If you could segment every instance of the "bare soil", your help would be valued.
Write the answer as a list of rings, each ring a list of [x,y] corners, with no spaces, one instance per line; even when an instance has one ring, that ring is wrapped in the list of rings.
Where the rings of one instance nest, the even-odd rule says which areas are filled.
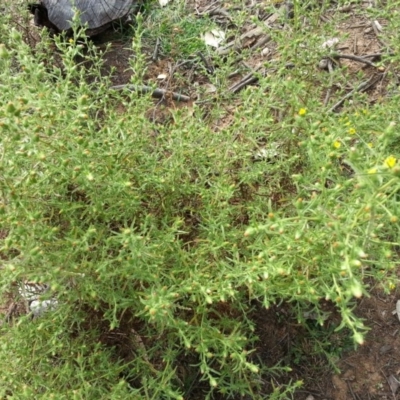
[[[342,357],[338,365],[342,373],[331,377],[331,389],[326,391],[333,400],[360,399],[399,399],[397,380],[400,378],[400,362],[399,355],[400,348],[399,321],[397,315],[393,315],[399,294],[385,295],[374,289],[370,298],[363,299],[358,305],[357,314],[362,317],[371,329],[367,336],[365,344],[356,351],[346,352]]]
[[[290,319],[284,307],[257,311],[256,316],[258,327],[256,332],[260,339],[255,357],[261,359],[263,363],[272,367],[278,362],[291,366],[293,370],[286,377],[285,382],[281,376],[265,383],[267,391],[271,385],[278,386],[292,380],[303,380],[304,386],[295,393],[295,400],[378,400],[399,398],[397,381],[400,377],[400,324],[397,314],[393,315],[398,297],[397,293],[386,295],[377,289],[371,289],[371,297],[362,299],[356,306],[356,314],[364,319],[366,325],[370,328],[364,344],[355,349],[347,336],[348,332],[334,332],[339,317],[328,303],[325,308],[331,311],[331,316],[324,327],[312,326],[314,334]],[[318,344],[327,341],[332,345],[326,349],[331,355],[336,352],[338,357],[333,359],[338,373],[333,373],[326,357],[320,353],[316,353]]]

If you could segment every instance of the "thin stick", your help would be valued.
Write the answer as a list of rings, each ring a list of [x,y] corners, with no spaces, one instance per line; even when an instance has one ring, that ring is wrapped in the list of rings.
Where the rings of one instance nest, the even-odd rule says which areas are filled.
[[[269,42],[270,40],[271,42],[271,36],[269,35],[264,35],[256,41],[256,42],[252,47],[252,49],[257,49],[263,46]]]
[[[370,79],[360,84],[359,86],[348,93],[340,100],[333,106],[328,110],[332,112],[333,112],[344,103],[347,99],[351,97],[357,92],[363,92],[367,90],[375,84],[380,78],[380,76],[376,79],[374,76]]]
[[[331,56],[331,57],[335,59],[347,59],[355,61],[366,64],[375,68],[376,68],[376,65],[370,61],[362,57],[349,54],[335,54]]]
[[[329,101],[331,95],[332,89],[333,88],[329,87],[326,93],[326,95],[323,103],[324,107],[326,107]]]
[[[171,95],[173,100],[185,102],[189,102],[191,99],[190,97],[185,95],[173,92],[158,88],[154,89],[151,86],[141,85],[125,84],[123,85],[119,85],[111,86],[110,89],[119,91],[124,90],[135,91],[141,93],[151,93],[152,97],[161,99],[165,97],[169,94]]]
[[[258,81],[258,77],[254,76],[251,76],[251,77],[245,80],[246,79],[242,79],[241,81],[234,85],[230,88],[228,90],[233,93],[237,93],[238,92],[246,86],[256,82]]]
[[[14,312],[16,311],[17,307],[17,303],[13,302],[12,302],[8,309],[3,321],[4,322],[2,323],[9,322]]]
[[[372,23],[372,27],[374,31],[376,38],[380,44],[381,44],[387,48],[389,48],[389,46],[384,40],[380,38],[380,32],[374,20]]]
[[[347,385],[354,400],[358,400],[358,396],[356,397],[355,393],[354,393],[351,385],[349,381],[347,379],[346,381]]]
[[[391,390],[393,398],[393,400],[396,400],[396,397],[395,392],[394,394],[391,388],[390,382],[388,378],[384,372],[383,368],[380,368],[380,370],[385,378],[388,384],[390,390]]]
[[[231,16],[226,9],[222,8],[216,8],[208,12],[209,16],[223,16],[227,18],[230,22],[232,22],[232,18]]]
[[[198,55],[201,59],[206,68],[207,72],[211,74],[214,73],[215,69],[214,68],[208,61],[205,57],[202,52],[198,52]]]
[[[361,56],[364,58],[379,58],[383,56],[383,55],[392,56],[395,54],[393,52],[389,52],[387,53],[378,53],[368,54]]]
[[[152,56],[152,61],[156,61],[157,60],[160,46],[160,39],[157,37],[155,48]]]
[[[230,87],[228,90],[229,91],[233,93],[237,93],[239,91],[244,87],[252,83],[257,82],[259,78],[254,74],[262,68],[263,64],[259,64],[252,72],[247,75],[238,82]],[[272,69],[262,71],[262,75],[266,76],[268,72],[276,71],[276,68],[270,68]],[[290,63],[285,64],[285,68],[290,69],[294,67],[294,64]]]
[[[255,76],[255,72],[259,71],[262,67],[264,65],[260,64],[238,82],[230,87],[228,90],[229,91],[233,93],[236,93],[246,86],[257,81],[259,79]]]

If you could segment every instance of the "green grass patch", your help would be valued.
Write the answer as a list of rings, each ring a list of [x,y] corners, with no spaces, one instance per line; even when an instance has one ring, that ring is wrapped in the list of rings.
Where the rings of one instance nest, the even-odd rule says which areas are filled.
[[[22,34],[9,23],[0,25],[0,172],[0,223],[4,238],[0,241],[2,293],[15,292],[15,284],[25,279],[50,284],[47,297],[55,296],[60,306],[36,319],[26,316],[0,327],[0,392],[3,397],[26,399],[134,399],[233,398],[240,395],[256,398],[286,399],[301,383],[293,383],[272,393],[263,392],[263,380],[291,369],[283,363],[269,368],[253,355],[257,346],[256,323],[251,316],[255,308],[285,303],[293,320],[311,329],[307,315],[313,314],[315,353],[329,353],[333,362],[338,353],[320,336],[327,317],[321,302],[327,302],[340,314],[340,323],[326,330],[330,334],[344,329],[355,343],[362,343],[367,326],[353,313],[357,299],[367,295],[371,278],[389,292],[397,285],[400,172],[398,164],[398,98],[397,94],[371,106],[361,94],[345,105],[343,113],[331,113],[321,103],[323,72],[314,70],[318,55],[299,52],[300,30],[292,44],[276,36],[284,58],[275,63],[274,73],[260,78],[258,87],[250,87],[231,98],[223,92],[211,107],[208,103],[171,111],[172,121],[161,126],[145,117],[154,100],[136,93],[120,95],[110,90],[109,78],[100,76],[101,58],[91,43],[87,52],[77,40],[45,39],[35,51],[23,41]],[[208,23],[185,15],[181,21],[164,19],[159,26],[167,53],[189,55],[202,49],[201,34]],[[139,52],[153,22],[139,21],[133,47]],[[137,52],[131,66],[136,71],[135,82],[140,82],[146,67],[144,56]],[[229,123],[217,130],[212,123],[229,116]],[[92,61],[90,69],[76,63],[77,57]],[[295,60],[295,69],[286,69],[284,64]],[[180,35],[171,33],[177,23]],[[235,101],[238,107],[224,108]]]

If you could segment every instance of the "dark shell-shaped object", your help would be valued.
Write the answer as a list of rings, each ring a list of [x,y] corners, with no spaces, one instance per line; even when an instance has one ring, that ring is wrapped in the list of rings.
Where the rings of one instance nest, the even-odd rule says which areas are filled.
[[[82,25],[88,24],[88,34],[96,34],[107,28],[112,21],[120,19],[127,15],[136,1],[132,0],[42,0],[37,4],[32,4],[28,7],[35,16],[35,23],[38,25],[46,26],[59,31],[65,31],[71,29],[71,24],[74,14],[74,8],[80,11],[80,20]]]

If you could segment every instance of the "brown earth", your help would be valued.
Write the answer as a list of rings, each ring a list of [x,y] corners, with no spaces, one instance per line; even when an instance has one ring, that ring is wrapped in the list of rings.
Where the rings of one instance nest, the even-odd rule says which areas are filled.
[[[393,315],[398,297],[397,293],[386,295],[377,289],[371,289],[371,297],[362,299],[357,305],[356,312],[370,329],[366,336],[364,344],[355,349],[345,332],[334,332],[339,318],[327,303],[326,308],[332,313],[323,329],[313,325],[314,335],[288,318],[287,312],[278,308],[256,312],[258,328],[256,332],[260,338],[256,356],[271,367],[278,362],[291,366],[293,370],[287,377],[287,381],[282,381],[280,377],[273,379],[273,386],[279,386],[290,380],[303,380],[304,386],[295,393],[295,400],[370,400],[400,399],[398,391],[400,376],[400,324],[397,314]],[[338,371],[333,373],[326,357],[317,352],[318,345],[329,343],[325,350],[339,355],[333,361]],[[265,387],[270,389],[271,383],[267,382]],[[314,321],[309,320],[311,326]],[[319,330],[321,335],[315,334]]]

